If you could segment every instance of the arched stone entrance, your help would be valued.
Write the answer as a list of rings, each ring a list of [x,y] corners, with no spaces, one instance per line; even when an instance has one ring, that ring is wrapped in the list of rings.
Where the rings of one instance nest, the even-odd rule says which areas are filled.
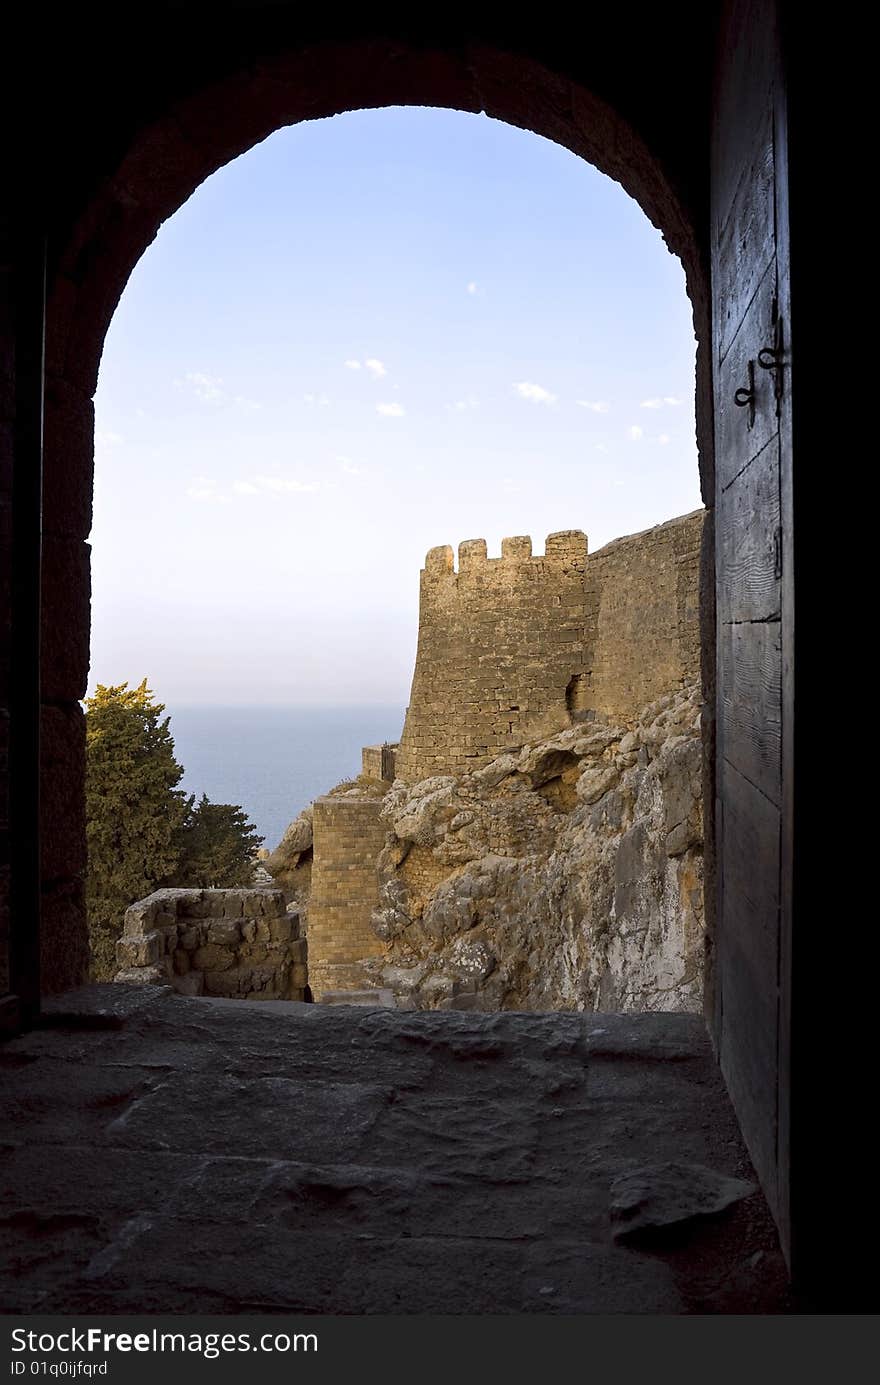
[[[11,644],[11,991],[29,1008],[39,993],[35,916],[41,912],[42,989],[59,990],[80,980],[85,966],[82,696],[88,667],[88,575],[94,391],[104,334],[130,271],[159,226],[208,174],[285,123],[373,105],[428,104],[485,112],[560,142],[613,177],[634,196],[684,264],[697,336],[697,413],[703,496],[709,510],[703,560],[704,678],[708,696],[708,761],[726,766],[719,783],[721,882],[715,953],[720,1001],[712,1021],[722,1063],[758,1171],[789,1245],[791,1144],[800,1140],[800,1200],[810,1195],[804,1156],[817,1122],[789,1104],[792,1023],[804,1024],[820,978],[801,964],[802,994],[792,1022],[794,570],[791,477],[791,340],[788,325],[788,197],[786,85],[776,3],[733,0],[687,8],[688,44],[655,6],[591,16],[590,42],[557,24],[545,39],[518,27],[465,32],[453,22],[393,37],[309,25],[288,5],[228,6],[228,22],[206,37],[198,14],[184,10],[173,36],[161,20],[145,28],[108,83],[89,45],[101,15],[53,18],[51,52],[32,67],[57,135],[26,145],[7,262],[17,270],[16,296],[3,301],[0,400],[11,473],[3,479],[13,531],[1,578],[10,584]],[[766,350],[782,352],[784,373],[758,370],[748,409],[730,407],[751,379],[748,366]],[[713,697],[715,592],[723,601],[719,697]],[[42,508],[42,653],[37,670],[40,504]],[[41,280],[46,268],[44,447]],[[723,736],[716,754],[712,714],[717,704]],[[41,748],[42,804],[37,820],[37,755]],[[41,838],[42,891],[37,888],[35,844]],[[771,612],[749,597],[772,589]],[[41,679],[41,747],[34,714]],[[711,777],[705,803],[717,801]]]
[[[702,489],[706,504],[712,505],[712,448],[708,369],[708,289],[696,231],[656,157],[620,113],[582,87],[528,58],[474,43],[456,54],[400,41],[327,43],[273,57],[188,95],[141,130],[79,217],[51,266],[47,298],[43,588],[44,820],[70,824],[63,841],[52,831],[53,858],[43,860],[44,896],[42,947],[43,988],[55,991],[82,981],[86,960],[78,881],[84,867],[82,814],[77,786],[82,774],[82,732],[78,701],[85,693],[88,666],[89,556],[85,540],[90,529],[93,458],[93,397],[106,330],[132,268],[161,225],[209,174],[282,126],[347,110],[389,105],[428,105],[482,112],[554,139],[616,179],[639,203],[684,265],[697,338],[698,424]],[[711,584],[704,583],[704,608],[711,617]]]

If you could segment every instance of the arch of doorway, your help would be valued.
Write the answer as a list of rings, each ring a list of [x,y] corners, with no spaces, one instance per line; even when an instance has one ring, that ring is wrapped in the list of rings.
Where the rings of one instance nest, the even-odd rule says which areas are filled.
[[[353,110],[395,105],[434,106],[486,114],[556,141],[616,180],[639,204],[683,264],[697,341],[697,427],[702,493],[711,517],[704,529],[701,608],[706,726],[704,738],[704,794],[707,844],[712,842],[711,807],[714,801],[714,565],[711,511],[714,495],[708,286],[700,235],[659,158],[618,110],[582,85],[522,55],[477,43],[452,51],[389,39],[317,44],[273,55],[221,80],[197,87],[143,126],[76,218],[62,244],[52,246],[47,299],[42,583],[42,876],[41,963],[43,991],[52,992],[81,983],[89,963],[85,917],[84,731],[80,706],[88,676],[90,603],[88,535],[91,525],[94,437],[93,403],[104,337],[129,275],[160,227],[209,175],[283,126]],[[712,862],[707,868],[707,928],[712,926]]]

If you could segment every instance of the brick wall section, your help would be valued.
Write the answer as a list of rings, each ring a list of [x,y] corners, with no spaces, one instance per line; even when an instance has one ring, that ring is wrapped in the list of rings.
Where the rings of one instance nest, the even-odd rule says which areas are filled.
[[[395,772],[410,783],[437,774],[458,774],[480,767],[499,754],[562,729],[575,717],[601,716],[623,723],[660,695],[699,675],[699,557],[703,510],[618,540],[588,556],[586,536],[578,529],[548,536],[544,556],[533,556],[527,536],[502,540],[502,557],[489,560],[484,539],[460,543],[458,572],[449,546],[431,549],[421,576],[419,639],[411,694]]]
[[[308,923],[309,953],[309,983],[315,1001],[326,991],[356,989],[367,983],[359,964],[367,958],[383,955],[383,947],[370,927],[370,915],[378,903],[377,858],[385,843],[386,828],[379,818],[382,799],[327,797],[316,800],[313,806],[314,853]]]
[[[301,935],[299,912],[288,912],[282,890],[266,889],[160,889],[126,910],[122,936],[116,946],[120,970],[113,980],[130,983],[169,983],[180,993],[234,998],[303,1000],[307,979],[307,946]]]
[[[421,577],[419,638],[411,696],[397,759],[397,775],[411,782],[434,774],[464,772],[487,762],[502,750],[547,735],[567,724],[566,690],[571,679],[584,665],[587,538],[578,530],[549,535],[544,556],[533,556],[529,537],[505,538],[500,558],[488,559],[485,539],[466,541],[459,545],[459,567],[456,573],[450,546],[430,550]]]

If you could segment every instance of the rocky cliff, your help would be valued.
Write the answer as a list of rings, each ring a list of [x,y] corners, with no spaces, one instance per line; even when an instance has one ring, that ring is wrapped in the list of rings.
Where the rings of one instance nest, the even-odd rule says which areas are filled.
[[[374,985],[391,990],[404,1008],[647,1010],[698,1010],[701,1006],[703,946],[700,691],[688,684],[652,703],[624,726],[585,722],[495,759],[474,773],[436,776],[409,784],[397,779],[380,802],[387,843],[377,858],[377,905],[371,923],[385,954],[364,964]],[[308,809],[291,827],[267,863],[278,882],[306,906],[311,836]],[[342,785],[335,792],[376,798],[377,781]]]

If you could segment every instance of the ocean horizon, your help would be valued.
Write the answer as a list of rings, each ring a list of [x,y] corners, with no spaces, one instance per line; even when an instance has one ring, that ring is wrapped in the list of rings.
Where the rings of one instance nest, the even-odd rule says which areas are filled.
[[[304,807],[343,780],[355,777],[360,772],[362,746],[400,739],[405,711],[405,705],[379,705],[342,707],[176,706],[166,703],[177,760],[185,770],[179,788],[199,797],[205,792],[211,801],[241,805],[271,851],[278,843],[286,827]]]

